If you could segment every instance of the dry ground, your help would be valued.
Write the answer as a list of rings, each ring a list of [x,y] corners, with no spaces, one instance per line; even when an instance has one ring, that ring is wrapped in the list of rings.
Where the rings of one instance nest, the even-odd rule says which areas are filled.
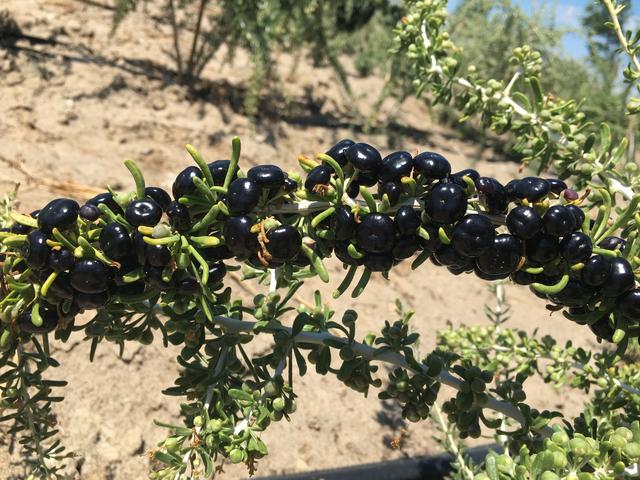
[[[356,99],[352,103],[344,99],[330,70],[301,65],[291,78],[291,59],[284,55],[278,60],[283,80],[279,93],[267,92],[263,99],[263,114],[255,126],[242,115],[243,86],[251,71],[248,59],[238,54],[231,66],[217,59],[204,72],[205,83],[195,98],[170,82],[171,63],[164,51],[170,47],[169,29],[139,12],[130,16],[110,40],[111,11],[72,0],[1,0],[0,7],[7,8],[27,33],[46,37],[55,31],[67,46],[45,47],[19,43],[33,52],[0,50],[0,191],[9,192],[17,181],[21,184],[18,197],[22,209],[29,212],[60,192],[28,179],[23,169],[48,182],[69,181],[102,189],[106,183],[118,188],[132,188],[121,161],[134,157],[146,173],[149,184],[169,187],[175,174],[190,162],[182,146],[189,142],[199,147],[207,159],[228,158],[231,136],[238,134],[243,140],[242,166],[268,162],[294,169],[298,154],[322,151],[342,137],[352,137],[377,145],[385,154],[393,149],[432,149],[444,153],[458,169],[473,165],[484,173],[505,180],[517,175],[517,165],[480,159],[475,146],[459,139],[452,131],[433,124],[425,105],[415,100],[385,104],[381,116],[393,113],[399,122],[385,134],[364,134],[354,106],[366,113],[382,87],[381,80],[352,78]],[[88,362],[88,346],[78,334],[68,344],[56,346],[56,356],[62,365],[54,375],[69,381],[65,402],[56,409],[60,428],[67,446],[78,454],[69,470],[69,479],[143,479],[149,463],[146,453],[165,433],[153,425],[152,419],[176,420],[177,409],[174,400],[161,396],[160,389],[171,384],[176,375],[175,350],[131,345],[119,360],[113,347],[102,346],[93,364]],[[367,400],[330,378],[310,374],[298,382],[299,406],[292,423],[275,424],[264,436],[271,454],[259,464],[258,475],[308,470],[434,453],[441,449],[432,439],[435,429],[428,423],[406,427],[395,408],[384,405],[373,395]],[[405,264],[393,271],[389,282],[377,276],[355,305],[348,296],[332,304],[338,312],[355,306],[360,313],[360,332],[379,330],[385,319],[392,319],[396,297],[416,312],[414,326],[423,336],[422,347],[425,352],[433,345],[437,330],[449,323],[485,322],[482,305],[493,300],[486,284],[471,276],[455,277],[428,264],[415,273]],[[541,303],[524,289],[509,286],[507,293],[513,311],[512,325],[586,343],[592,342],[586,329],[575,330],[559,315],[550,316]],[[19,452],[0,447],[0,478],[23,478]],[[532,404],[541,409],[564,407],[562,396],[536,385],[527,392]],[[330,287],[309,281],[307,296],[317,287],[328,293],[340,282],[340,268],[333,263]],[[401,428],[408,427],[408,435],[399,450],[390,449],[390,438]],[[243,470],[228,467],[226,478],[243,478]],[[78,199],[89,196],[75,189]]]

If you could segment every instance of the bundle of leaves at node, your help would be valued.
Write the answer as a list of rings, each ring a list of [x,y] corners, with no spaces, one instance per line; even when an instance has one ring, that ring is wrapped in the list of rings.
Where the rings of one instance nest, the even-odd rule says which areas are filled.
[[[640,333],[640,289],[635,288],[633,267],[640,244],[628,226],[636,223],[635,203],[629,211],[610,222],[611,200],[605,190],[596,194],[604,204],[593,221],[580,206],[584,198],[557,179],[527,177],[502,184],[471,169],[454,172],[442,154],[394,152],[384,157],[373,146],[344,139],[314,159],[302,156],[298,159],[306,175],[285,172],[277,165],[258,165],[245,170],[239,169],[240,142],[235,138],[231,159],[207,163],[192,146],[186,147],[198,165],[181,170],[172,185],[172,196],[160,188],[146,186],[141,172],[133,162],[125,162],[136,183],[135,193],[104,192],[81,205],[69,198],[57,198],[29,216],[8,211],[9,222],[1,233],[3,262],[0,344],[4,352],[1,365],[10,367],[2,383],[3,405],[19,412],[6,417],[26,424],[38,412],[23,409],[29,387],[46,393],[59,382],[47,383],[40,375],[48,363],[48,332],[65,341],[74,330],[83,330],[92,343],[92,357],[100,340],[152,342],[154,330],[160,330],[165,342],[184,346],[179,360],[185,372],[165,393],[198,400],[181,405],[189,427],[170,426],[173,434],[154,455],[168,466],[158,478],[183,472],[195,449],[198,464],[211,473],[216,454],[250,465],[267,452],[257,433],[296,410],[290,370],[294,357],[302,375],[307,369],[301,350],[309,350],[308,359],[320,374],[332,373],[359,393],[381,385],[368,347],[404,355],[405,364],[390,374],[390,385],[380,396],[398,400],[404,417],[414,422],[427,417],[438,393],[443,367],[456,374],[460,393],[443,407],[464,436],[479,436],[491,373],[453,355],[433,354],[419,363],[410,347],[417,339],[404,322],[384,325],[381,336],[355,345],[355,312],[349,311],[338,324],[317,295],[315,309],[299,311],[292,328],[283,326],[280,317],[292,309],[286,305],[307,276],[329,280],[323,260],[334,254],[348,271],[333,295],[337,297],[349,288],[358,269],[363,271],[351,295],[360,296],[373,271],[386,275],[397,264],[413,257],[414,269],[429,259],[454,274],[473,273],[486,280],[513,279],[550,303],[549,309],[567,308],[564,315],[575,322],[588,325],[599,338],[618,343],[620,352]],[[231,289],[223,284],[233,258],[242,265],[244,277],[271,281],[271,293],[255,297],[253,309],[231,298]],[[273,334],[274,352],[249,360],[241,346],[253,338],[246,332]],[[551,416],[519,406],[523,433],[544,429]],[[30,373],[22,346],[32,341],[45,365]],[[305,331],[320,335],[332,328],[341,330],[347,337],[295,339]],[[96,310],[95,316],[85,325],[75,325],[78,313]],[[332,370],[330,348],[339,348],[342,368]],[[256,323],[243,322],[243,313],[255,317]],[[289,382],[282,380],[285,363],[289,368]],[[289,287],[283,299],[275,289]],[[520,405],[506,392],[502,398]],[[46,440],[48,432],[42,431],[37,440]]]

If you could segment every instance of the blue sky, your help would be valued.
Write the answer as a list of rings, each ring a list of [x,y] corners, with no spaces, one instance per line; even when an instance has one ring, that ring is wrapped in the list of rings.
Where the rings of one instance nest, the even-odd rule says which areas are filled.
[[[572,0],[568,1],[558,0],[512,0],[514,4],[519,5],[526,12],[530,12],[535,4],[539,8],[541,4],[549,5],[555,8],[557,25],[577,30],[577,33],[570,33],[566,34],[563,40],[563,45],[566,52],[576,57],[581,57],[585,56],[587,52],[584,38],[579,34],[580,24],[580,18],[588,4],[593,2],[593,0]],[[640,15],[640,1],[636,0],[632,1],[632,5],[630,23],[637,25]],[[460,0],[449,0],[449,8],[453,10],[460,2]]]

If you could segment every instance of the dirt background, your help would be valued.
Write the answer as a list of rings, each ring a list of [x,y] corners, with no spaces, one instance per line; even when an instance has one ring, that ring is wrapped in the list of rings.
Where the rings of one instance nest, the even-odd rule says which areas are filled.
[[[8,9],[26,34],[47,38],[54,33],[61,46],[33,45],[21,40],[15,49],[0,49],[0,192],[10,192],[18,182],[20,209],[28,213],[61,192],[50,187],[56,182],[70,182],[102,188],[107,184],[127,190],[133,186],[121,161],[134,157],[143,169],[149,184],[169,188],[176,173],[191,162],[182,145],[195,144],[209,160],[229,157],[231,136],[240,135],[243,142],[241,165],[246,168],[259,163],[275,163],[295,169],[297,155],[324,151],[337,140],[348,136],[378,146],[385,154],[394,149],[435,149],[449,158],[456,169],[472,166],[503,181],[517,176],[517,164],[496,161],[449,129],[434,124],[424,103],[411,98],[402,104],[386,101],[378,118],[391,114],[397,119],[384,134],[363,134],[363,121],[384,85],[382,79],[350,77],[356,99],[346,100],[331,71],[302,63],[292,76],[292,58],[281,54],[277,65],[283,83],[266,91],[261,100],[263,113],[254,125],[243,114],[244,87],[252,69],[246,55],[237,54],[232,64],[223,63],[224,51],[208,66],[196,95],[171,82],[170,29],[139,11],[129,16],[111,39],[111,10],[73,0],[0,0],[0,8]],[[165,434],[151,420],[176,421],[177,403],[159,392],[176,378],[175,349],[129,345],[122,360],[112,346],[102,344],[93,363],[88,362],[89,346],[79,334],[54,349],[62,367],[51,374],[69,381],[65,402],[54,409],[66,446],[77,454],[68,467],[68,479],[144,479],[150,463],[146,454]],[[332,379],[311,374],[297,381],[298,410],[291,421],[274,425],[263,435],[271,454],[258,464],[258,476],[311,470],[437,453],[442,449],[432,438],[437,432],[430,422],[408,426],[403,423],[398,410],[377,400],[374,392],[368,400]],[[360,313],[359,332],[379,331],[385,319],[394,320],[394,300],[401,297],[407,308],[417,311],[413,327],[422,334],[422,351],[432,348],[437,330],[449,323],[486,323],[482,307],[494,299],[486,284],[473,276],[455,277],[427,263],[416,273],[405,263],[392,271],[389,282],[377,275],[355,305],[348,296],[332,304],[339,313],[355,306]],[[575,329],[560,315],[550,316],[540,301],[523,288],[508,286],[507,298],[512,308],[511,326],[553,334],[559,339],[595,346],[587,329]],[[20,453],[8,436],[0,434],[0,472],[0,478],[25,479]],[[531,404],[540,409],[566,408],[561,394],[532,383],[527,390]],[[311,281],[302,294],[310,298],[315,287],[329,294],[341,279],[340,266],[332,263],[330,286]],[[391,449],[389,440],[403,428],[408,430],[400,449]],[[247,474],[241,468],[226,466],[226,478],[243,478]],[[81,201],[90,195],[76,188],[74,195]]]

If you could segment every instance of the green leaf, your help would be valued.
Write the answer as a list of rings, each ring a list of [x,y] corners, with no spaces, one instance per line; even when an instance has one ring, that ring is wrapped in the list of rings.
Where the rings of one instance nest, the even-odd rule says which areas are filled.
[[[536,110],[540,109],[543,103],[543,95],[541,87],[539,81],[536,77],[530,77],[529,82],[531,87],[535,102]]]
[[[294,346],[293,350],[296,360],[297,365],[299,370],[299,374],[301,377],[305,375],[307,371],[307,366],[306,361],[299,349]]]
[[[229,388],[228,393],[233,399],[242,401],[253,402],[253,397],[251,394],[239,389],[230,389]]]

